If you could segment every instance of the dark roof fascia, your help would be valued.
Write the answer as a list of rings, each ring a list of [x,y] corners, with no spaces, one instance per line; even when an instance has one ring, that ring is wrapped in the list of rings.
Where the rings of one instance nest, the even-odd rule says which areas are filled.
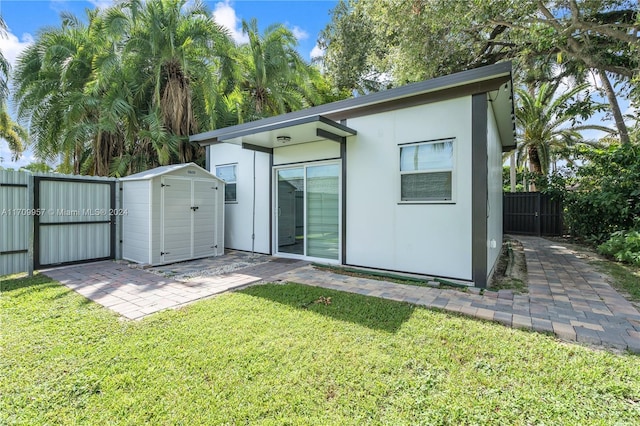
[[[512,66],[511,62],[505,62],[461,72],[399,87],[354,98],[347,99],[263,119],[190,136],[190,141],[212,143],[224,139],[230,139],[230,133],[246,135],[266,130],[265,127],[281,123],[288,127],[291,121],[311,116],[320,116],[325,115],[334,116],[349,110],[412,96],[427,92],[431,92],[491,79],[502,76],[511,77]]]
[[[322,116],[315,115],[293,120],[283,121],[257,127],[253,127],[245,129],[240,129],[236,126],[220,129],[219,130],[220,135],[215,138],[218,141],[228,140],[258,133],[282,129],[297,125],[301,125],[316,122],[320,122],[351,135],[357,134],[356,130],[353,129]],[[257,124],[259,122],[253,122]]]
[[[314,116],[317,117],[319,122],[323,123],[332,127],[338,130],[345,131],[343,132],[348,133],[352,135],[356,135],[357,131],[354,129],[350,128],[343,124],[337,122],[326,117],[322,116]]]
[[[517,134],[517,128],[516,121],[515,105],[514,86],[512,81],[510,89],[511,109],[511,116],[513,127],[513,145],[508,146],[503,148],[503,152],[508,152],[512,150],[517,148],[517,142],[516,144]]]
[[[325,117],[338,120],[348,119],[411,107],[431,103],[443,101],[476,94],[489,92],[495,90],[510,80],[510,76],[500,76],[493,79],[470,83],[469,84],[450,87],[435,91],[431,91],[401,98],[393,99],[386,102],[368,105],[338,112],[334,114],[327,114]]]

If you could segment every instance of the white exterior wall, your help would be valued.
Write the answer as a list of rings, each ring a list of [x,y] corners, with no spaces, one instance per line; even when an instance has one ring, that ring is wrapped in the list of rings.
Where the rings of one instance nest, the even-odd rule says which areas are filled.
[[[488,145],[487,149],[488,159],[488,186],[487,227],[487,272],[490,276],[499,257],[502,244],[503,234],[503,199],[502,176],[502,146],[493,110],[490,103],[488,109],[487,141]]]
[[[126,216],[123,216],[122,224],[123,228],[123,242],[122,247],[124,259],[140,263],[149,263],[150,225],[149,217],[150,211],[150,206],[149,202],[150,196],[149,190],[150,186],[150,181],[136,181],[124,182],[122,194],[123,200],[123,206],[127,211]]]
[[[285,164],[323,160],[332,159],[336,159],[340,157],[340,146],[338,142],[324,140],[324,141],[314,142],[281,147],[274,149],[274,165],[276,166]]]
[[[466,280],[472,280],[471,137],[471,96],[351,119],[345,124],[359,131],[356,136],[347,139],[347,247],[346,260],[348,264],[456,278]],[[454,194],[454,204],[400,204],[399,144],[430,140],[455,137]]]
[[[255,251],[261,253],[270,253],[270,240],[269,206],[271,191],[269,184],[270,170],[269,154],[243,149],[239,145],[225,144],[210,145],[210,172],[215,175],[215,166],[237,163],[237,202],[225,204],[225,248],[247,251],[252,250],[253,182],[253,160],[255,152],[256,166],[255,189],[256,198],[255,213]]]

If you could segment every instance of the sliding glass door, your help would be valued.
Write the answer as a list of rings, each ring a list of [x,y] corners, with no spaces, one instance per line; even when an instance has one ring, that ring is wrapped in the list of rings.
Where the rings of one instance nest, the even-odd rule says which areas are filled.
[[[307,214],[306,227],[306,255],[312,257],[339,260],[339,177],[340,169],[337,164],[325,164],[327,165],[308,166],[306,180],[306,210]]]
[[[277,189],[276,187],[277,230],[276,252],[282,254],[288,254],[339,261],[340,255],[340,167],[338,163],[323,163],[276,170]]]
[[[294,168],[278,170],[277,175],[277,235],[278,239],[277,244],[277,251],[281,253],[304,255],[304,172],[304,168]]]

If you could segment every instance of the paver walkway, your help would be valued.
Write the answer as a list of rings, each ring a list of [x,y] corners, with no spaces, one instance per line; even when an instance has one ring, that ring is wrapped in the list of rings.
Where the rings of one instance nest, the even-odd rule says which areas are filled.
[[[454,290],[412,286],[348,276],[317,270],[309,266],[290,271],[275,277],[277,279],[401,301],[462,314],[487,320],[496,321],[512,327],[553,333],[562,339],[629,350],[640,354],[640,313],[608,284],[603,276],[569,250],[560,245],[541,238],[527,237],[517,237],[524,244],[529,280],[529,294],[515,294],[507,290],[495,292],[489,291],[479,294]]]
[[[275,259],[267,256],[262,256],[265,260],[232,272],[215,275],[203,275],[184,281],[180,281],[140,269],[130,267],[126,264],[110,261],[105,261],[51,269],[40,271],[91,300],[108,308],[129,319],[139,319],[145,316],[165,309],[174,308],[236,288],[264,280],[272,280],[272,276],[307,264],[307,262]],[[228,264],[230,260],[248,257],[248,254],[233,252],[228,256],[215,258],[217,263],[226,257]],[[177,264],[173,267],[193,271],[193,267]]]
[[[92,300],[130,319],[138,319],[167,308],[173,308],[232,289],[263,281],[287,281],[401,301],[498,322],[513,327],[553,333],[562,339],[612,347],[640,353],[640,312],[608,285],[604,277],[562,245],[541,238],[517,237],[524,243],[529,282],[529,294],[516,294],[508,290],[480,292],[469,288],[469,292],[414,286],[348,276],[315,269],[307,262],[238,252],[231,252],[222,257],[206,259],[154,268],[156,274],[110,261],[46,270],[45,274]],[[161,272],[176,276],[171,279],[157,274]]]

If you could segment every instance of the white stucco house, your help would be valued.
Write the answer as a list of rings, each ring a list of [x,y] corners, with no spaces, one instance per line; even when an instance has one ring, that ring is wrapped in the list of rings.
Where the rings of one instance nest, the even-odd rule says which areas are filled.
[[[225,244],[227,248],[330,263],[412,273],[460,280],[485,288],[498,259],[502,240],[502,153],[515,147],[511,63],[501,63],[430,80],[195,135],[190,138],[207,147],[207,170],[226,181],[225,220]]]

